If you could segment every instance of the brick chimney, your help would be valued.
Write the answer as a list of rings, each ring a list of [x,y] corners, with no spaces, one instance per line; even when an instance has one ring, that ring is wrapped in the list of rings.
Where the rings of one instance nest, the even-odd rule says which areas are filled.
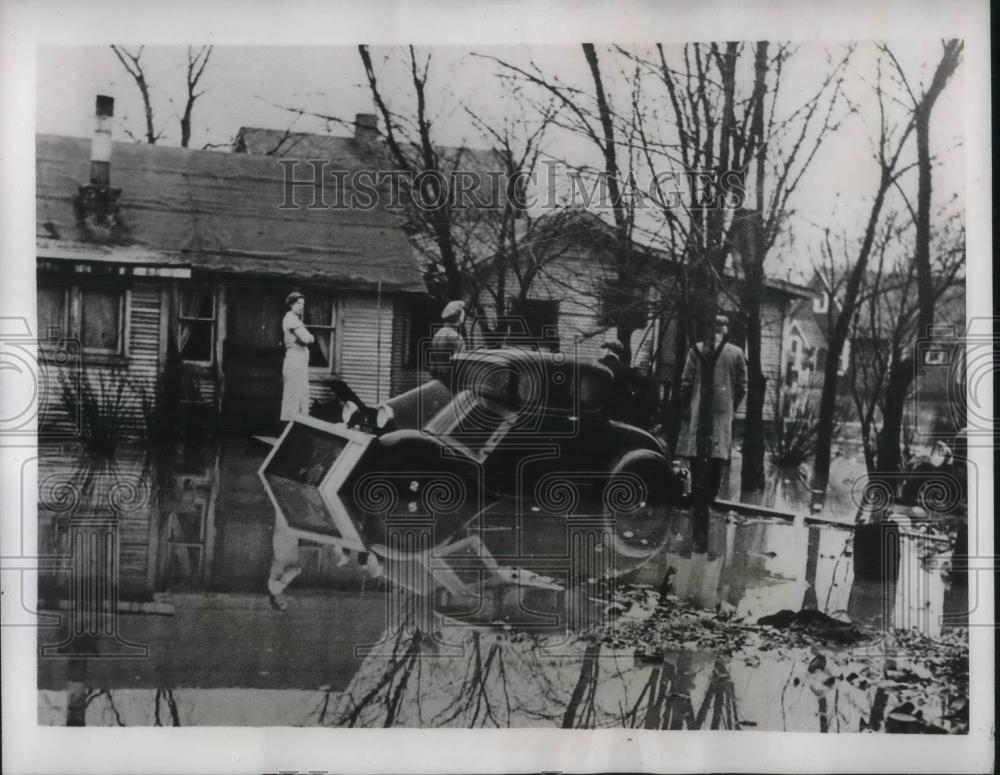
[[[85,241],[103,243],[123,242],[127,240],[127,227],[121,218],[118,202],[121,195],[121,189],[110,187],[110,164],[112,149],[112,133],[111,129],[114,102],[113,98],[99,94],[96,99],[96,124],[91,146],[90,184],[79,186],[73,202],[81,239]]]
[[[110,165],[112,146],[112,122],[114,107],[114,98],[104,95],[96,95],[96,120],[91,149],[91,162],[90,183],[95,186],[106,187],[110,186]]]

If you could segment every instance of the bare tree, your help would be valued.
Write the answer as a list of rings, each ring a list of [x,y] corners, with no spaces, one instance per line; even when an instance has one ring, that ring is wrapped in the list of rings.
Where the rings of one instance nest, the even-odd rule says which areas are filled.
[[[431,55],[421,57],[411,45],[405,51],[411,109],[389,104],[368,46],[358,47],[368,85],[383,127],[381,138],[386,162],[402,173],[403,197],[411,240],[423,257],[428,290],[438,301],[466,297],[476,314],[475,321],[486,336],[503,337],[506,316],[514,302],[526,300],[535,281],[562,252],[562,247],[544,238],[545,219],[537,217],[527,209],[525,185],[542,158],[544,139],[559,110],[555,103],[529,108],[511,91],[502,92],[505,107],[502,118],[487,117],[466,104],[460,106],[486,146],[482,151],[465,146],[449,147],[439,141],[427,99]],[[487,308],[496,312],[492,321]]]
[[[877,260],[876,268],[869,273],[857,304],[858,309],[851,321],[849,360],[849,391],[861,426],[862,446],[868,471],[874,470],[876,457],[873,431],[879,421],[877,414],[882,410],[882,398],[891,350],[885,346],[888,340],[884,330],[888,314],[883,314],[878,295],[884,291],[886,254],[891,244],[899,240],[904,227],[897,224],[897,213],[889,212],[876,240],[874,250]],[[835,304],[849,274],[850,264],[841,272],[837,271],[829,228],[825,234],[822,250],[827,262],[830,293],[827,302],[828,330],[832,330]],[[849,258],[845,240],[845,256]]]
[[[203,46],[196,50],[191,47],[187,47],[186,88],[186,95],[183,112],[180,119],[181,137],[181,147],[188,147],[191,135],[191,120],[195,101],[205,93],[197,90],[198,84],[209,61],[213,48],[212,46]]]
[[[671,137],[641,136],[650,176],[656,183],[664,165],[680,167],[687,183],[686,196],[677,202],[662,190],[655,201],[662,204],[667,250],[679,261],[684,280],[682,292],[664,295],[678,306],[678,319],[685,322],[674,359],[677,368],[682,368],[688,346],[695,336],[695,320],[709,320],[717,309],[721,293],[739,313],[745,331],[749,376],[743,451],[742,486],[744,497],[764,491],[765,442],[763,414],[767,385],[762,366],[762,301],[765,289],[765,263],[786,226],[795,193],[825,140],[838,129],[845,112],[841,83],[853,49],[848,47],[840,58],[831,58],[812,92],[789,109],[781,110],[783,79],[796,51],[791,44],[752,43],[688,44],[679,51],[679,64],[671,61],[662,45],[657,46],[655,60],[632,55],[665,89],[666,112],[672,117]],[[680,416],[680,395],[673,396],[669,416]],[[735,263],[727,274],[727,260],[731,255]]]
[[[917,336],[928,336],[935,321],[935,306],[940,294],[934,280],[931,255],[931,224],[932,164],[930,149],[930,117],[938,98],[959,65],[964,44],[958,40],[942,41],[942,55],[929,86],[923,93],[917,93],[911,88],[903,68],[888,46],[881,47],[889,57],[910,98],[915,124],[918,181],[916,210],[913,214],[915,225],[913,262],[918,303]],[[881,472],[896,472],[901,467],[900,434],[907,391],[921,365],[916,361],[914,347],[906,355],[893,361],[886,388],[883,425],[878,438],[878,467]]]
[[[918,351],[920,300],[917,285],[916,263],[911,255],[905,255],[893,265],[887,265],[886,247],[900,241],[901,228],[890,228],[881,242],[877,263],[866,279],[864,290],[851,326],[850,391],[861,424],[864,456],[869,474],[884,470],[880,445],[886,421],[890,421],[887,409],[894,370],[909,360],[913,369],[914,353]],[[931,279],[937,319],[948,318],[952,322],[959,322],[964,313],[964,305],[958,304],[963,290],[965,258],[964,233],[960,216],[954,216],[957,228],[940,230],[936,236]]]
[[[560,111],[553,102],[539,106],[526,105],[504,81],[504,111],[499,121],[483,116],[467,105],[463,107],[472,124],[477,128],[488,150],[488,157],[497,163],[499,179],[489,198],[491,206],[464,208],[455,218],[455,231],[459,235],[462,257],[478,322],[487,336],[492,335],[499,341],[509,330],[512,316],[528,298],[538,279],[547,276],[550,266],[567,252],[569,241],[562,239],[568,219],[566,211],[535,213],[528,205],[528,187],[543,157],[545,137]],[[489,321],[484,304],[488,300],[497,314],[493,324]]]
[[[432,134],[432,122],[427,103],[427,86],[431,61],[430,53],[421,59],[412,45],[407,47],[408,67],[416,107],[412,115],[404,115],[391,109],[383,93],[369,47],[361,44],[358,49],[373,100],[382,120],[384,141],[390,158],[397,169],[405,174],[404,180],[417,187],[416,191],[408,191],[408,202],[413,205],[415,196],[420,205],[409,209],[411,228],[433,243],[433,251],[423,250],[430,263],[429,290],[440,299],[462,297],[465,291],[463,275],[452,229],[453,209],[447,186],[449,165],[453,170],[459,159],[442,159],[442,148],[435,143]]]
[[[564,111],[568,122],[560,124],[590,141],[600,155],[601,165],[596,183],[607,196],[601,199],[608,204],[611,211],[616,244],[613,259],[616,282],[608,312],[619,339],[625,347],[625,362],[631,359],[631,336],[635,329],[635,308],[645,306],[633,242],[634,204],[623,192],[622,149],[625,145],[621,126],[615,126],[620,113],[616,112],[605,86],[606,75],[602,69],[595,45],[585,42],[582,47],[594,94],[587,94],[545,75],[534,62],[527,69],[494,57],[486,57],[523,80],[547,92]]]
[[[875,159],[879,167],[879,182],[860,244],[847,277],[828,346],[818,417],[817,448],[812,484],[814,508],[822,504],[828,484],[837,396],[840,358],[859,300],[880,225],[886,198],[905,172],[913,168],[914,164],[901,165],[901,158],[908,139],[920,122],[928,123],[934,103],[957,66],[961,52],[961,42],[943,42],[943,52],[928,91],[914,100],[902,127],[892,127],[889,117],[891,97],[886,93],[883,72],[887,60],[895,60],[883,46],[874,87],[879,109],[879,135],[876,141]],[[933,281],[929,285],[929,242],[922,248],[919,243],[929,235],[930,159],[926,136],[918,145],[918,169],[923,157],[927,165],[918,182],[918,203],[926,197],[926,209],[921,217],[919,203],[914,222],[926,217],[926,225],[918,230],[917,249],[923,256],[913,258],[922,269],[918,269],[918,288],[923,312],[917,326],[933,320],[933,304],[927,309],[924,304],[933,298]],[[894,405],[886,404],[886,417],[899,417],[899,424],[887,432],[883,425],[881,448],[886,447],[885,464],[899,461],[898,444],[905,390],[912,378],[904,381],[898,371],[895,384],[890,383]],[[889,452],[887,440],[894,435],[895,453]],[[899,72],[898,63],[890,65]],[[912,374],[912,361],[907,367]],[[879,460],[878,469],[885,470]]]
[[[122,46],[112,45],[112,50],[124,68],[133,79],[138,87],[144,108],[145,128],[145,143],[154,144],[163,137],[162,133],[155,130],[154,126],[153,111],[150,93],[150,87],[141,60],[144,46],[140,46],[134,54]],[[140,140],[126,126],[125,131],[127,135],[136,141]]]
[[[163,131],[155,129],[151,87],[142,59],[145,46],[140,46],[134,53],[119,45],[111,45],[112,50],[126,71],[136,83],[143,104],[145,135],[143,141],[126,126],[124,132],[135,141],[155,144],[165,136]],[[195,103],[205,92],[197,89],[210,58],[213,49],[211,45],[198,48],[188,47],[187,52],[184,107],[182,113],[177,116],[179,122],[181,147],[187,148],[190,142],[192,129],[192,116]]]

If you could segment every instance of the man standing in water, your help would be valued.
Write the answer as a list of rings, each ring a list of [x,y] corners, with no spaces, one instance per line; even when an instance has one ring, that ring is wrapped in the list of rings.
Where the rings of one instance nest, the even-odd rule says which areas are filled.
[[[678,441],[677,455],[689,457],[694,505],[693,520],[693,550],[704,554],[708,547],[709,510],[718,495],[723,471],[731,456],[733,419],[736,410],[746,393],[747,369],[743,351],[728,341],[728,317],[716,314],[714,325],[688,353],[681,381],[682,398],[685,408],[684,421]]]

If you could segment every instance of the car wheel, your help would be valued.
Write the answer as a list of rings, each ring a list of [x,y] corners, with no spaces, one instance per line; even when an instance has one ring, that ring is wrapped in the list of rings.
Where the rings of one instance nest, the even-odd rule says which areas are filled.
[[[638,450],[625,455],[613,469],[604,491],[604,501],[607,512],[614,521],[614,546],[617,553],[632,558],[648,558],[661,548],[668,536],[670,471],[668,463],[662,455],[647,450]]]

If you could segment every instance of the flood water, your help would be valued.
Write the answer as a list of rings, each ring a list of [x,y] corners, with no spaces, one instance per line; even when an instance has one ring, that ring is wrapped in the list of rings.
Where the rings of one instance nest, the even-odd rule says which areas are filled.
[[[516,526],[501,508],[445,551],[391,558],[377,577],[364,571],[362,588],[322,591],[290,586],[285,611],[272,610],[263,595],[175,595],[173,616],[121,616],[122,636],[150,648],[146,659],[85,659],[83,698],[75,697],[88,725],[279,725],[746,729],[841,732],[961,732],[967,724],[966,584],[952,568],[949,537],[902,520],[886,539],[841,526],[713,513],[707,554],[691,553],[689,515],[676,510],[652,547],[623,546],[602,526],[530,511]],[[65,725],[71,698],[66,660],[39,659],[39,723]],[[56,629],[39,640],[58,641],[63,634]]]

